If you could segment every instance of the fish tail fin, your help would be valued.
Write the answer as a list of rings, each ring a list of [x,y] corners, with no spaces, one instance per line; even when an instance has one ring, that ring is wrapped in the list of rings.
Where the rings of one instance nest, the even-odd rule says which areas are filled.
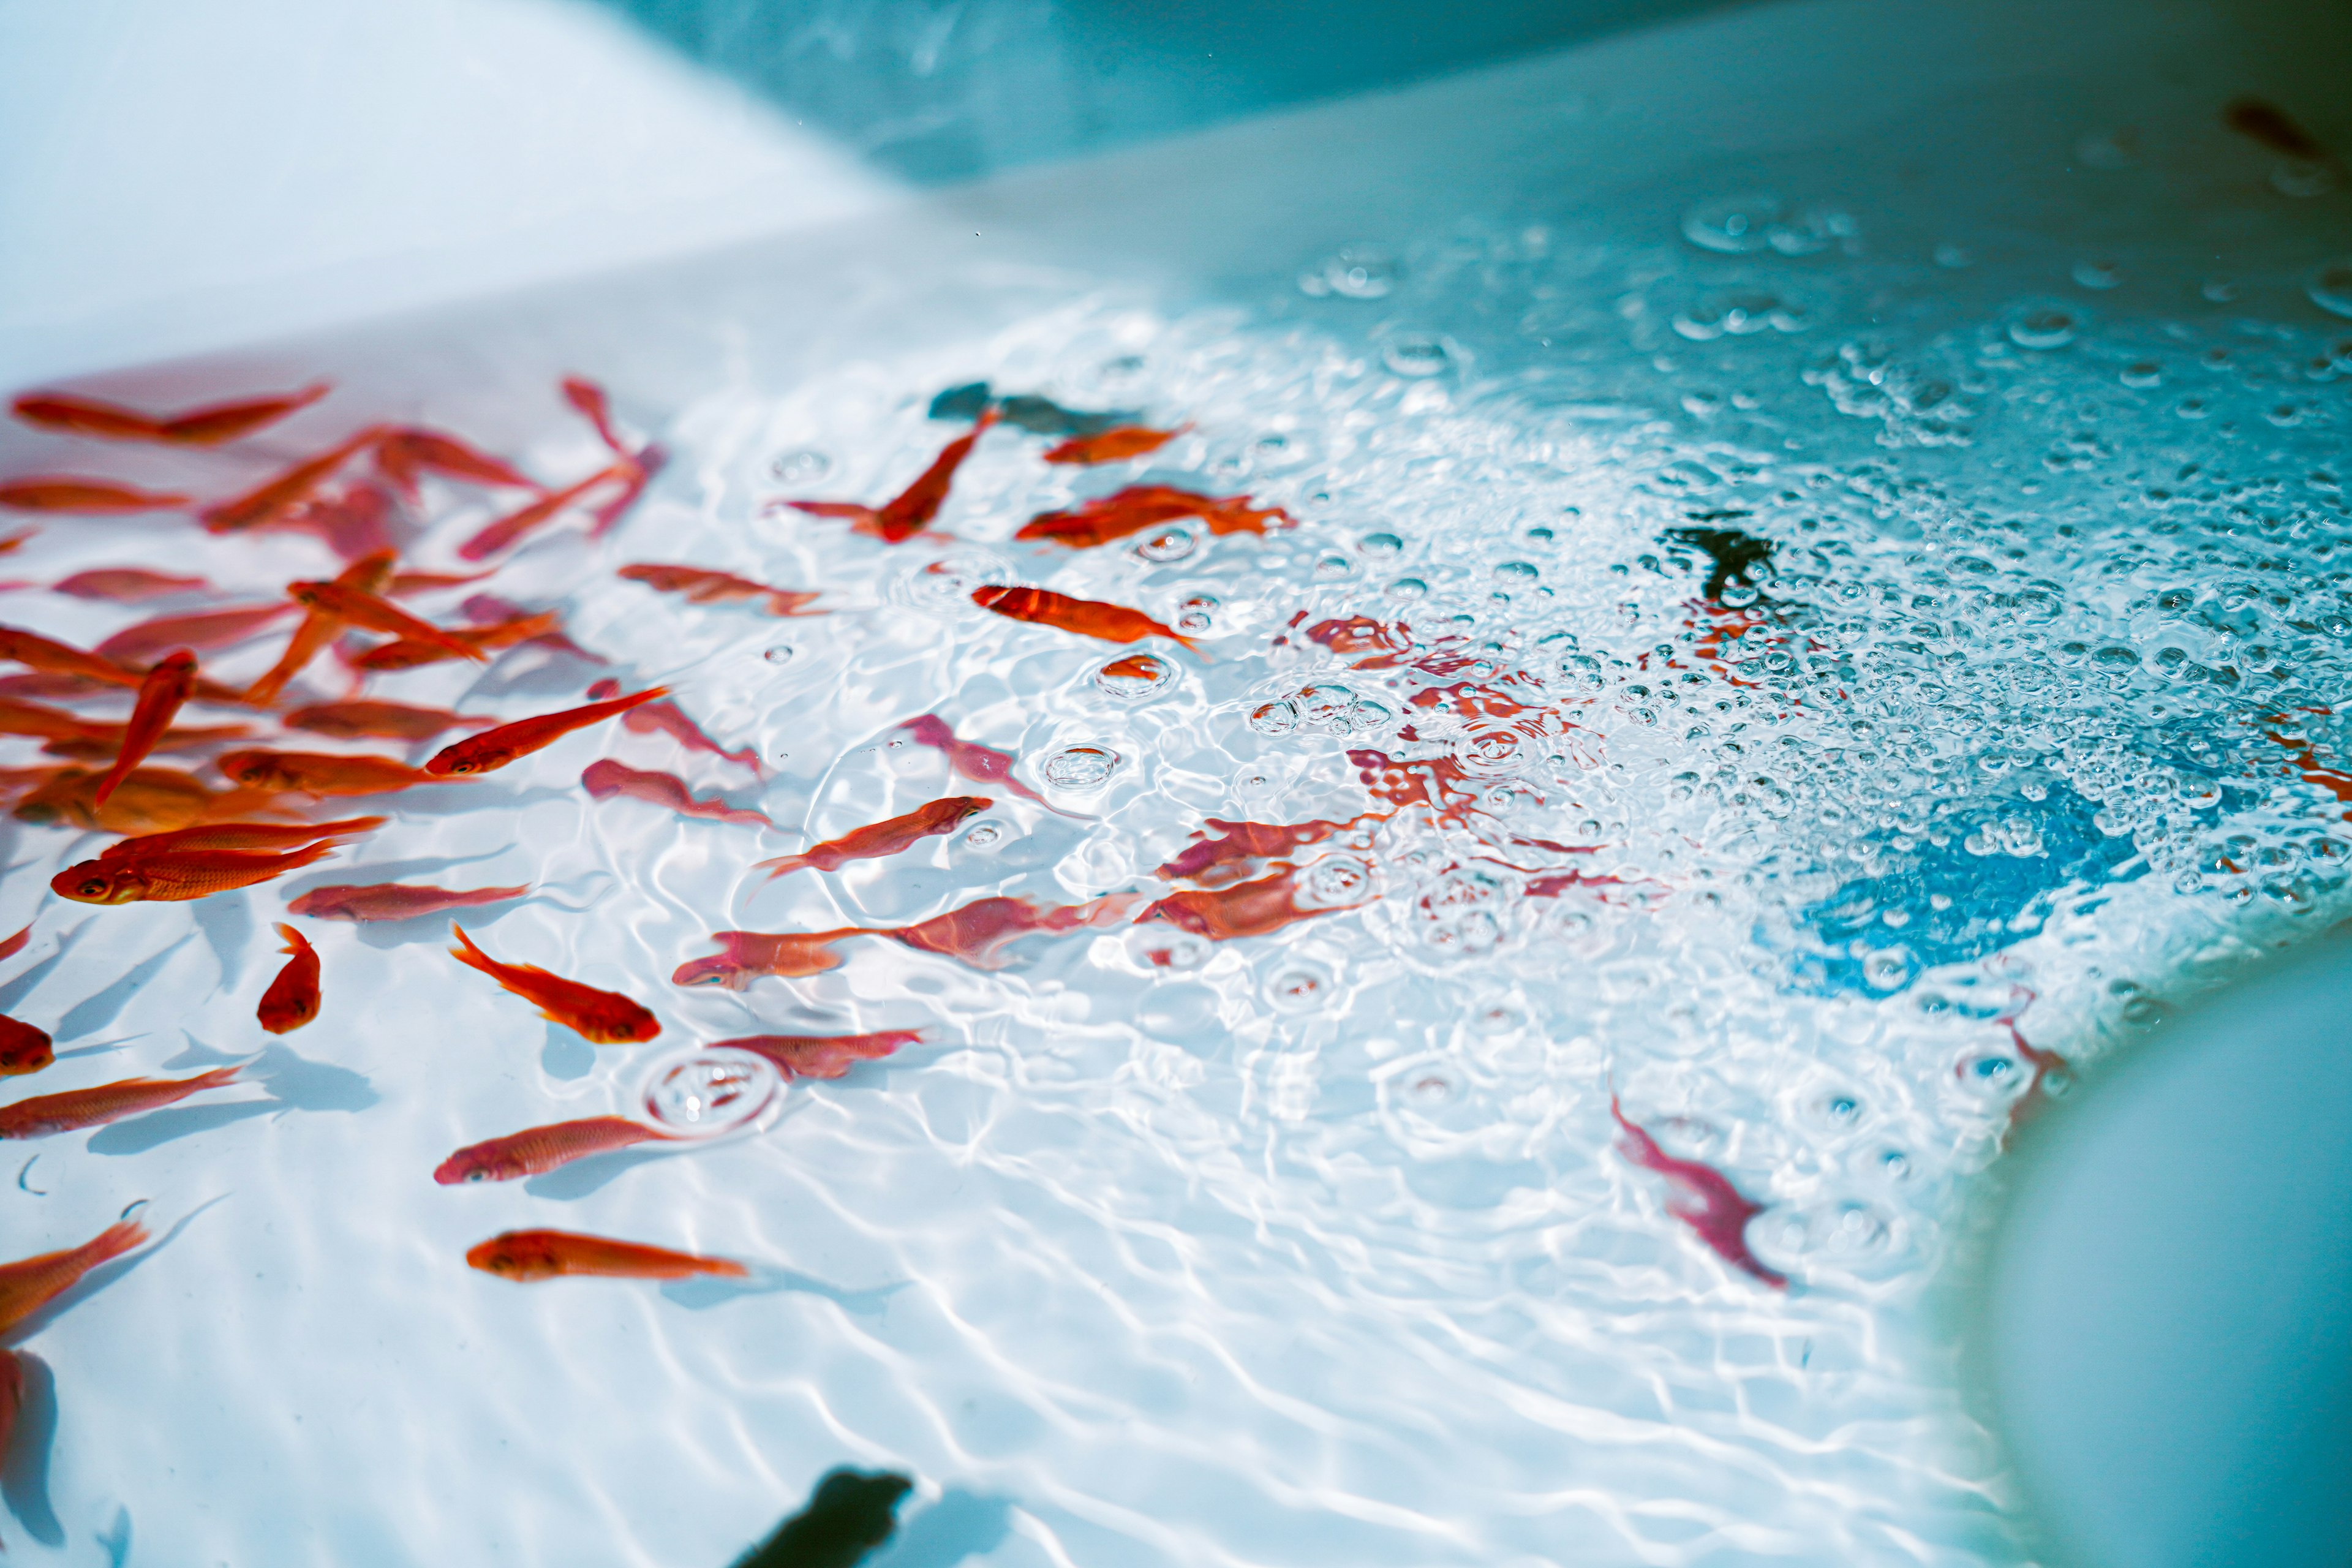
[[[616,705],[615,711],[625,711],[670,694],[670,689],[666,686],[656,685],[634,693],[610,700]]]
[[[87,1261],[87,1267],[93,1268],[123,1256],[151,1240],[151,1234],[138,1218],[127,1217],[118,1221],[86,1245],[82,1250]]]
[[[453,933],[461,946],[448,950],[450,956],[469,966],[503,982],[503,977],[497,963],[474,942],[457,922],[453,921],[452,928]]]
[[[289,853],[284,857],[280,868],[281,871],[296,869],[311,864],[335,852],[339,846],[331,842],[320,842]]]
[[[805,855],[793,854],[755,863],[753,868],[768,869],[771,881],[808,867],[811,863]]]
[[[312,952],[311,945],[299,930],[286,922],[275,922],[274,929],[287,945],[280,951],[288,954],[297,954]]]
[[[373,831],[389,819],[382,816],[366,816],[314,825],[313,830],[321,837],[345,837]]]
[[[225,1087],[243,1080],[240,1076],[247,1063],[241,1062],[211,1069],[187,1081],[196,1090]]]
[[[750,1279],[751,1270],[743,1264],[736,1260],[720,1258],[704,1258],[702,1262],[701,1273],[711,1276],[738,1279]]]

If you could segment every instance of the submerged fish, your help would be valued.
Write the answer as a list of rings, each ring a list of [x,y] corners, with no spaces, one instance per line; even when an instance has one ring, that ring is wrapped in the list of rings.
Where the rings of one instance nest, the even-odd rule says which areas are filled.
[[[852,927],[811,933],[769,933],[736,931],[714,931],[709,939],[720,944],[720,952],[685,963],[673,973],[673,984],[683,986],[718,985],[739,991],[763,974],[798,979],[838,967],[842,960],[832,945],[843,938],[864,933],[867,929]]]
[[[428,472],[447,479],[487,487],[541,489],[535,481],[509,463],[442,432],[405,426],[384,432],[375,447],[374,458],[379,472],[411,502],[419,498],[419,477]]]
[[[165,656],[147,672],[137,696],[132,714],[123,728],[121,747],[115,761],[93,789],[93,804],[101,808],[119,785],[153,749],[193,691],[196,679],[197,663],[194,652],[182,647]]]
[[[660,700],[634,709],[623,715],[622,727],[633,733],[664,733],[679,742],[689,751],[705,752],[749,768],[758,776],[764,773],[756,750],[749,746],[732,752],[720,747],[672,700]],[[607,678],[592,685],[586,694],[593,699],[608,699],[619,695],[620,682]]]
[[[485,526],[458,547],[457,553],[464,560],[479,561],[519,542],[602,487],[619,486],[623,496],[631,500],[644,483],[645,472],[635,461],[625,460],[604,467],[562,489],[545,492],[540,498]]]
[[[1246,496],[1212,497],[1169,485],[1129,486],[1111,495],[1087,500],[1070,510],[1038,514],[1015,531],[1016,541],[1040,540],[1075,549],[1094,547],[1183,519],[1198,518],[1213,536],[1244,532],[1263,534],[1270,524],[1291,525],[1294,520],[1282,508],[1252,508]]]
[[[620,795],[667,809],[678,815],[724,823],[768,827],[775,826],[762,812],[731,805],[722,797],[697,798],[683,781],[668,773],[635,769],[608,757],[591,763],[582,773],[581,784],[593,799],[604,800]]]
[[[566,735],[625,712],[634,708],[668,694],[668,688],[656,686],[635,693],[505,724],[446,746],[426,762],[424,771],[434,775],[471,774],[502,768],[523,755],[541,750]]]
[[[1613,1093],[1610,1111],[1623,1133],[1619,1149],[1632,1162],[1667,1179],[1669,1191],[1666,1206],[1669,1214],[1690,1227],[1708,1247],[1727,1262],[1773,1289],[1786,1289],[1788,1279],[1754,1258],[1745,1238],[1747,1224],[1764,1207],[1747,1199],[1718,1172],[1703,1163],[1668,1156],[1649,1133],[1625,1117]]]
[[[1141,894],[1114,893],[1075,906],[1044,907],[1024,898],[987,897],[912,926],[871,931],[919,951],[951,957],[976,968],[993,971],[1011,963],[1003,950],[1021,938],[1034,934],[1059,934],[1118,923],[1145,900]]]
[[[334,447],[293,464],[249,491],[201,509],[198,516],[206,531],[215,533],[244,531],[281,520],[285,514],[307,501],[352,458],[373,446],[383,433],[381,426],[361,429]]]
[[[273,927],[287,944],[281,951],[292,956],[266,990],[257,1008],[257,1019],[263,1029],[278,1036],[300,1028],[315,1019],[320,1008],[320,963],[311,944],[293,927],[281,921]]]
[[[141,684],[143,673],[125,668],[109,658],[79,649],[22,628],[0,626],[0,660],[13,661],[47,674],[76,677],[104,685],[134,689]]]
[[[251,886],[307,866],[333,852],[336,845],[322,843],[285,854],[210,850],[167,851],[84,861],[55,874],[49,885],[58,895],[85,903],[119,904],[138,901],[185,901]]]
[[[2309,163],[2326,163],[2333,161],[2326,148],[2277,106],[2259,98],[2242,97],[2226,105],[2223,113],[2224,121],[2231,129],[2275,152]]]
[[[606,1116],[559,1122],[499,1137],[459,1149],[435,1169],[434,1180],[440,1184],[516,1180],[552,1171],[578,1160],[668,1137],[659,1130],[623,1117]]]
[[[901,493],[877,509],[856,503],[789,500],[782,504],[812,515],[852,520],[854,531],[881,539],[887,545],[901,542],[925,529],[936,517],[948,496],[955,472],[996,417],[994,409],[982,410],[971,432],[947,444],[929,467]]]
[[[286,851],[299,848],[328,839],[355,837],[381,826],[387,819],[382,816],[363,816],[320,824],[290,825],[234,822],[222,822],[124,838],[100,850],[100,860],[136,858],[158,853],[201,850]]]
[[[730,1038],[713,1042],[713,1047],[745,1050],[764,1057],[788,1076],[832,1079],[841,1078],[858,1061],[882,1058],[908,1045],[921,1043],[921,1032],[915,1030],[892,1030],[856,1035],[827,1037],[767,1035]]]
[[[123,834],[144,834],[183,828],[211,818],[231,816],[270,807],[273,791],[243,789],[215,793],[191,775],[174,770],[149,767],[135,769],[101,807],[92,799],[100,774],[83,767],[60,767],[19,800],[13,812],[19,820],[57,824]]]
[[[83,1245],[29,1258],[0,1266],[0,1335],[11,1331],[79,1282],[90,1270],[130,1253],[151,1238],[139,1220],[122,1218]]]
[[[1119,426],[1095,435],[1071,437],[1044,453],[1044,461],[1057,465],[1092,465],[1131,458],[1155,452],[1191,426],[1162,430],[1137,426]]]
[[[749,603],[759,605],[772,616],[785,617],[799,616],[802,607],[821,596],[817,592],[781,589],[711,569],[669,564],[638,563],[619,567],[617,574],[622,579],[641,583],[659,592],[681,595],[690,604],[713,605]]]
[[[334,581],[298,581],[289,584],[288,593],[294,601],[314,614],[330,616],[348,625],[441,647],[453,656],[484,663],[488,656],[478,647],[411,614],[370,591]]]
[[[78,515],[115,515],[175,509],[187,505],[191,498],[180,492],[154,492],[111,481],[77,476],[32,476],[0,482],[0,509]]]
[[[324,608],[308,609],[279,659],[247,689],[245,697],[247,701],[263,705],[275,701],[287,684],[342,632],[344,622],[341,616]],[[390,584],[396,559],[395,552],[383,548],[352,562],[332,582],[340,587],[373,593]]]
[[[540,1007],[541,1017],[563,1025],[594,1044],[636,1043],[655,1039],[662,1030],[659,1022],[648,1010],[628,997],[558,976],[536,965],[502,963],[488,956],[453,922],[452,930],[461,946],[448,950],[457,960],[491,977],[505,989]]]
[[[811,867],[828,872],[851,860],[883,857],[901,852],[927,837],[949,834],[968,818],[992,805],[991,797],[959,796],[932,801],[910,813],[866,826],[801,852],[755,863],[753,868],[768,868],[772,879]]]
[[[282,721],[288,728],[304,730],[341,739],[379,738],[412,741],[428,740],[452,729],[478,729],[498,724],[498,719],[379,701],[355,700],[301,708],[287,713]]]
[[[207,590],[211,585],[206,578],[176,575],[134,568],[100,568],[74,574],[51,584],[51,591],[71,596],[95,600],[125,603]]]
[[[0,1076],[23,1076],[40,1070],[54,1062],[52,1037],[37,1027],[0,1014]]]
[[[312,918],[373,921],[402,921],[520,898],[531,891],[529,886],[453,890],[435,887],[391,884],[323,886],[309,890],[287,905],[289,913]]]
[[[1138,919],[1138,923],[1159,919],[1213,942],[1265,935],[1301,921],[1356,907],[1352,905],[1302,907],[1297,903],[1296,870],[1286,868],[1265,878],[1213,889],[1198,889],[1179,890],[1152,902]]]
[[[324,797],[382,794],[444,781],[434,774],[389,758],[366,754],[351,755],[251,749],[223,753],[215,763],[222,773],[241,785]]]
[[[26,946],[34,928],[34,923],[28,923],[25,928],[0,942],[0,961],[14,956]]]
[[[202,652],[229,647],[247,641],[292,612],[292,606],[281,603],[158,617],[139,623],[110,635],[93,648],[96,656],[126,667],[140,668],[171,649],[183,647]]]
[[[1082,411],[1067,408],[1043,395],[1024,393],[993,397],[990,384],[982,381],[952,387],[937,395],[928,407],[927,416],[935,420],[974,419],[992,410],[1008,425],[1045,437],[1091,436],[1135,423],[1141,416],[1137,411]]]
[[[526,1230],[503,1233],[467,1250],[468,1266],[520,1283],[562,1276],[589,1276],[668,1280],[701,1276],[748,1278],[749,1271],[741,1263],[591,1236],[551,1230]]]
[[[1277,825],[1206,818],[1204,829],[1196,833],[1203,841],[1193,844],[1157,868],[1157,875],[1167,879],[1195,879],[1213,868],[1240,861],[1276,858],[1351,830],[1366,823],[1387,821],[1390,814],[1365,814],[1344,823],[1316,820],[1301,824]],[[1208,831],[1214,831],[1219,837],[1206,837]]]
[[[1042,588],[988,585],[971,591],[972,602],[1001,616],[1116,643],[1130,644],[1149,637],[1165,637],[1199,654],[1197,643],[1135,610],[1101,602],[1081,599]]]
[[[1018,759],[1012,754],[958,739],[945,722],[935,715],[928,714],[904,722],[898,727],[908,732],[914,742],[943,752],[952,771],[976,782],[996,785],[1017,796],[1043,805],[1046,804],[1041,795],[1012,776],[1011,769]]]
[[[12,410],[23,422],[54,432],[108,439],[137,440],[183,446],[214,446],[243,437],[314,404],[328,395],[331,384],[320,382],[289,394],[209,404],[170,414],[152,415],[117,404],[71,394],[37,393],[22,395],[14,400]]]
[[[48,1136],[100,1125],[173,1104],[194,1094],[237,1082],[242,1065],[216,1068],[183,1079],[136,1078],[92,1088],[25,1099],[0,1108],[0,1138],[16,1139]]]

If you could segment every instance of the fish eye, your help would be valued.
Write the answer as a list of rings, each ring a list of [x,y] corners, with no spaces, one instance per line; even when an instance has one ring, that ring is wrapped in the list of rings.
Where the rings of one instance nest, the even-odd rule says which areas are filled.
[[[468,1183],[478,1183],[488,1179],[488,1173],[485,1169],[476,1168],[466,1172],[463,1180]]]
[[[109,884],[105,879],[87,879],[79,885],[79,891],[83,897],[97,897],[108,891]]]

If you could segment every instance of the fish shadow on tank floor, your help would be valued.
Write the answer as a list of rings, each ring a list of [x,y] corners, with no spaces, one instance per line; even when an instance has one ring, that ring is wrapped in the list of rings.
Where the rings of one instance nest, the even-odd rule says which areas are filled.
[[[784,1521],[767,1539],[737,1559],[732,1568],[856,1568],[894,1534],[896,1508],[913,1485],[907,1477],[883,1472],[866,1473],[837,1468],[821,1479],[804,1508]]]
[[[21,1402],[7,1450],[0,1456],[0,1497],[28,1536],[42,1545],[55,1549],[64,1544],[65,1533],[48,1499],[50,1460],[58,1417],[54,1374],[45,1362],[29,1352],[16,1351],[23,1375]]]
[[[128,1004],[194,935],[190,932],[135,966],[118,980],[71,1007],[60,1019],[52,1035],[58,1040],[74,1039],[110,1026]]]
[[[773,1266],[753,1266],[747,1279],[704,1276],[667,1284],[660,1293],[671,1302],[691,1310],[705,1310],[741,1298],[788,1292],[814,1295],[831,1300],[851,1314],[877,1318],[886,1310],[888,1299],[911,1283],[904,1280],[866,1289],[851,1290],[795,1270]]]
[[[35,989],[65,958],[93,923],[87,920],[68,930],[59,938],[56,951],[0,986],[0,1013],[14,1015],[19,1002]]]
[[[104,1127],[92,1134],[85,1146],[90,1153],[111,1156],[140,1154],[178,1140],[294,1107],[274,1098],[256,1100],[164,1108]]]
[[[522,1182],[522,1190],[532,1197],[569,1203],[592,1195],[633,1167],[674,1157],[700,1143],[672,1148],[656,1147],[622,1150],[584,1158]]]

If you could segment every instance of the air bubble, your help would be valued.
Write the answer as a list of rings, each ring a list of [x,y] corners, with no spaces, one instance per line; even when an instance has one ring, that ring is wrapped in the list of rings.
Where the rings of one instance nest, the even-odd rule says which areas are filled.
[[[2076,263],[2071,271],[2074,281],[2084,288],[2099,290],[2112,289],[2123,281],[2123,272],[2119,264],[2111,260],[2087,259]]]
[[[1156,563],[1168,563],[1186,559],[1197,550],[1201,542],[1201,536],[1192,530],[1181,527],[1169,527],[1151,531],[1134,547],[1134,553],[1143,560]]]
[[[1150,654],[1134,654],[1113,660],[1097,668],[1092,677],[1093,684],[1103,693],[1126,701],[1139,701],[1166,689],[1177,679],[1177,670],[1169,662]]]
[[[1387,296],[1394,288],[1398,274],[1397,263],[1388,252],[1376,247],[1359,246],[1344,248],[1323,263],[1318,272],[1308,276],[1319,279],[1322,286],[1319,289],[1302,285],[1303,291],[1312,293],[1326,292],[1354,300],[1376,300]]]
[[[770,471],[775,480],[792,484],[803,484],[821,479],[830,472],[833,465],[829,457],[824,452],[810,448],[801,448],[779,455],[771,463]]]
[[[767,647],[762,654],[763,660],[775,665],[783,665],[792,661],[797,655],[797,649],[791,644],[778,644]]]
[[[1273,735],[1286,734],[1297,729],[1300,721],[1300,714],[1296,705],[1286,700],[1276,700],[1261,704],[1251,712],[1248,721],[1250,728],[1263,734]]]
[[[1687,239],[1708,250],[1735,255],[1762,250],[1770,243],[1769,232],[1783,210],[1779,198],[1769,194],[1756,193],[1711,200],[1691,207],[1682,220],[1682,231]]]
[[[1087,791],[1099,788],[1108,781],[1122,761],[1118,752],[1101,746],[1083,745],[1062,749],[1047,757],[1040,771],[1045,781],[1056,788],[1072,791]]]
[[[1006,836],[1004,826],[993,821],[984,820],[969,827],[962,836],[962,844],[975,850],[984,850],[1000,843]]]
[[[1325,966],[1308,962],[1294,961],[1276,971],[1266,983],[1263,991],[1269,1004],[1281,1013],[1302,1014],[1320,1009],[1329,1005],[1335,986],[1334,977]]]
[[[1402,332],[1387,342],[1381,353],[1383,363],[1393,374],[1409,378],[1423,378],[1440,374],[1450,366],[1449,352],[1444,341],[1427,334]]]
[[[1407,576],[1397,579],[1389,585],[1388,592],[1392,596],[1403,599],[1418,599],[1425,596],[1429,591],[1427,583],[1418,578]]]
[[[1359,541],[1359,548],[1368,553],[1378,554],[1392,554],[1402,550],[1402,540],[1396,534],[1383,531],[1367,534]]]

